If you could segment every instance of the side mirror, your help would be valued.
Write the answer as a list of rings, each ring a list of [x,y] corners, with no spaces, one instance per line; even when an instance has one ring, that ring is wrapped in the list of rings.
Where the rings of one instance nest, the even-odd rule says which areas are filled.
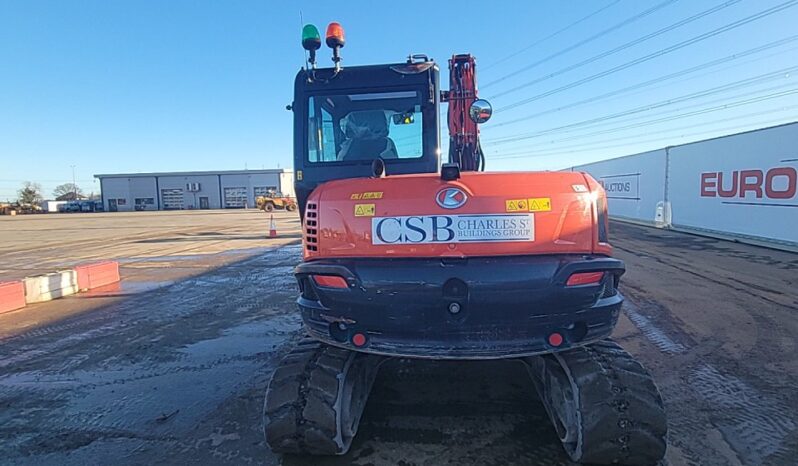
[[[486,100],[482,99],[476,99],[471,105],[469,109],[469,115],[472,121],[478,124],[485,123],[491,118],[492,114],[492,107],[490,103]]]

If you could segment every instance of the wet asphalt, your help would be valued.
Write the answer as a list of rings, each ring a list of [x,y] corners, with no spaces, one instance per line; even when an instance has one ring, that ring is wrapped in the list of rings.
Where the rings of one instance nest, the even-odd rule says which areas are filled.
[[[393,360],[381,368],[351,452],[343,457],[321,459],[273,456],[261,437],[262,394],[275,365],[301,335],[301,324],[294,307],[296,286],[290,273],[302,252],[296,243],[261,249],[184,276],[122,267],[146,285],[98,298],[82,296],[42,305],[34,311],[52,313],[68,308],[70,313],[0,336],[0,456],[2,464],[236,464],[339,465],[504,464],[569,465],[522,366],[515,362],[446,362]],[[665,464],[748,465],[792,465],[798,450],[798,354],[798,255],[644,227],[613,224],[613,236],[617,255],[628,263],[622,289],[628,300],[614,337],[650,369],[663,394],[669,417],[669,449]],[[0,315],[0,324],[12,325],[13,314]],[[200,259],[188,257],[179,263],[186,267]]]

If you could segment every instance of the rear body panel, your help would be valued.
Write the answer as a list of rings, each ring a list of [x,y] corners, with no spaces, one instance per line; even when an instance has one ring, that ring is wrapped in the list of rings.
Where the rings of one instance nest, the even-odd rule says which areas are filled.
[[[595,180],[581,173],[561,172],[490,173],[466,172],[456,181],[443,181],[438,174],[394,176],[383,178],[332,181],[321,186],[309,197],[310,223],[306,225],[306,233],[312,236],[304,248],[305,259],[357,257],[366,258],[391,257],[465,257],[546,254],[610,254],[612,248],[597,237],[597,197],[604,194]],[[448,190],[460,191],[462,204],[453,208],[446,208],[439,202]],[[453,241],[446,229],[457,230],[458,226],[466,228],[458,241]]]
[[[608,337],[616,324],[623,298],[616,289],[625,268],[620,260],[609,258],[604,191],[588,174],[566,172],[485,173],[464,172],[458,180],[444,181],[437,173],[332,181],[320,185],[309,197],[305,214],[304,263],[294,271],[302,291],[298,303],[309,334],[324,342],[354,350],[405,357],[459,359],[509,358],[558,351]],[[570,287],[567,282],[574,273],[601,272],[597,281]]]

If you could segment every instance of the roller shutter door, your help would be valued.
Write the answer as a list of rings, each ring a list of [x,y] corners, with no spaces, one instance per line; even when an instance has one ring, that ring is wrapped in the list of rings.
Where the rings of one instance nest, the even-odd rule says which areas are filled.
[[[247,189],[244,187],[229,187],[224,189],[224,202],[225,208],[244,208],[246,204],[247,200]]]
[[[176,188],[174,189],[161,189],[161,197],[162,205],[164,210],[176,210],[184,208],[184,198],[183,189]]]

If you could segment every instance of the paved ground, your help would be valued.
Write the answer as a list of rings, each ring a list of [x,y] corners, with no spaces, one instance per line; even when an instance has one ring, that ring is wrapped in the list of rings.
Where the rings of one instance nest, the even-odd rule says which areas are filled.
[[[200,255],[223,253],[227,256],[247,255],[275,245],[275,241],[267,238],[269,231],[269,215],[258,209],[241,210],[173,211],[110,213],[0,216],[0,279],[20,278],[70,266],[76,263],[100,259],[121,258],[128,262],[135,262],[178,259]],[[276,211],[274,216],[282,240],[299,238],[299,214]]]
[[[118,258],[134,260],[147,256],[153,260],[124,264],[123,275],[160,281],[159,263],[169,263],[168,269],[195,271],[171,278],[168,286],[110,292],[111,296],[78,296],[0,316],[0,457],[10,464],[336,464],[567,464],[522,367],[512,362],[448,363],[394,361],[381,370],[352,451],[347,456],[320,461],[272,455],[262,441],[260,427],[262,393],[275,364],[301,333],[293,302],[296,291],[290,272],[300,255],[300,247],[257,238],[230,258],[221,242],[218,250],[196,255],[179,251],[184,230],[176,223],[175,230],[158,237],[175,241],[127,244],[134,253],[116,252]],[[615,337],[652,370],[665,398],[671,428],[667,461],[670,465],[793,464],[798,450],[798,405],[794,388],[798,383],[798,294],[798,255],[642,227],[613,224],[617,255],[628,263],[623,289],[629,301]],[[224,232],[197,219],[197,232],[210,231],[242,237],[259,235],[261,214],[219,213],[222,226],[235,217],[239,230]],[[150,253],[147,244],[175,248],[172,252]],[[98,239],[96,253],[117,250]],[[178,222],[170,214],[152,222]]]
[[[124,280],[119,284],[95,290],[79,299],[62,300],[57,303],[27,308],[0,325],[0,338],[54,322],[107,305],[123,297],[166,286],[213,270],[300,240],[300,221],[297,213],[275,212],[274,217],[278,233],[278,238],[269,238],[270,216],[260,210],[228,210],[35,215],[15,216],[0,216],[0,281],[47,273],[81,263],[107,259],[118,260]]]

